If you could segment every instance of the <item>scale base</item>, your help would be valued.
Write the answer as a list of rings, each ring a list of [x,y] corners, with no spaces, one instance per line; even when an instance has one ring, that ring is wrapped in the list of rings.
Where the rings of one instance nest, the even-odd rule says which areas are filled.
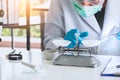
[[[72,66],[85,67],[89,67],[94,68],[98,66],[99,66],[100,62],[93,56],[82,56],[84,55],[80,56],[66,55],[61,55],[57,57],[53,62],[53,64],[58,65],[68,66]]]

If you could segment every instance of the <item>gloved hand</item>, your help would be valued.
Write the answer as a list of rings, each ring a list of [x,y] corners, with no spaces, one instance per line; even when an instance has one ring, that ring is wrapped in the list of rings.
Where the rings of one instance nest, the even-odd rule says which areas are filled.
[[[72,43],[68,46],[66,47],[69,48],[74,48],[76,45],[76,38],[75,33],[80,33],[80,36],[78,38],[78,45],[79,47],[82,43],[83,38],[88,36],[88,32],[79,32],[79,30],[77,29],[72,29],[68,32],[67,33],[64,38],[66,40],[72,41],[70,42]]]
[[[120,31],[116,34],[116,37],[119,41],[120,39]]]

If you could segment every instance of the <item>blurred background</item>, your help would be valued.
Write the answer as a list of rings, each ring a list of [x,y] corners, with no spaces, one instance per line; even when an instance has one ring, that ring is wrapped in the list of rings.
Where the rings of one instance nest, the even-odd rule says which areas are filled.
[[[40,11],[37,11],[33,9],[36,6],[38,6],[46,2],[49,2],[50,4],[50,0],[0,0],[0,4],[1,8],[3,8],[5,10],[5,14],[3,18],[4,19],[0,19],[3,21],[3,24],[8,24],[4,26],[3,25],[2,34],[2,42],[0,42],[0,46],[3,47],[11,47],[11,41],[12,43],[14,39],[14,43],[15,47],[26,47],[26,41],[27,43],[26,35],[27,37],[26,27],[22,26],[20,25],[29,25],[30,33],[30,43],[32,48],[41,48],[41,33],[40,28],[41,30],[40,26],[41,20],[40,22],[41,18],[40,15]],[[29,20],[29,24],[27,24],[27,16],[28,16],[30,21]],[[9,26],[13,24],[18,24],[17,28],[16,26]],[[27,9],[30,9],[28,14],[27,11],[28,13]],[[12,30],[12,34],[11,32]],[[12,37],[13,35],[13,39]],[[28,4],[30,5],[27,5]]]

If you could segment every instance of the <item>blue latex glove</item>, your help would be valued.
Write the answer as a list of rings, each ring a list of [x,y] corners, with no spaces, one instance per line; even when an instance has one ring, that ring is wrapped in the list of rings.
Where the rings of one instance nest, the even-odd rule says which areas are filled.
[[[118,32],[116,36],[117,39],[120,40],[120,32]]]
[[[66,40],[72,41],[70,42],[72,43],[68,46],[66,47],[69,48],[74,48],[76,45],[76,38],[75,33],[80,33],[80,35],[78,39],[79,42],[78,43],[79,47],[82,43],[83,38],[88,36],[88,32],[79,32],[79,30],[77,29],[72,29],[68,32],[67,33],[64,38]]]

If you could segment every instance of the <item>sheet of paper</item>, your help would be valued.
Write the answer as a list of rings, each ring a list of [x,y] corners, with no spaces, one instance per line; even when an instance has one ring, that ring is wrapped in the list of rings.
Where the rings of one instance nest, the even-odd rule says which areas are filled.
[[[119,57],[113,57],[109,63],[108,62],[108,66],[107,64],[101,75],[106,76],[120,76],[120,66],[118,69],[117,66],[120,65],[120,61],[119,63],[120,59]]]

